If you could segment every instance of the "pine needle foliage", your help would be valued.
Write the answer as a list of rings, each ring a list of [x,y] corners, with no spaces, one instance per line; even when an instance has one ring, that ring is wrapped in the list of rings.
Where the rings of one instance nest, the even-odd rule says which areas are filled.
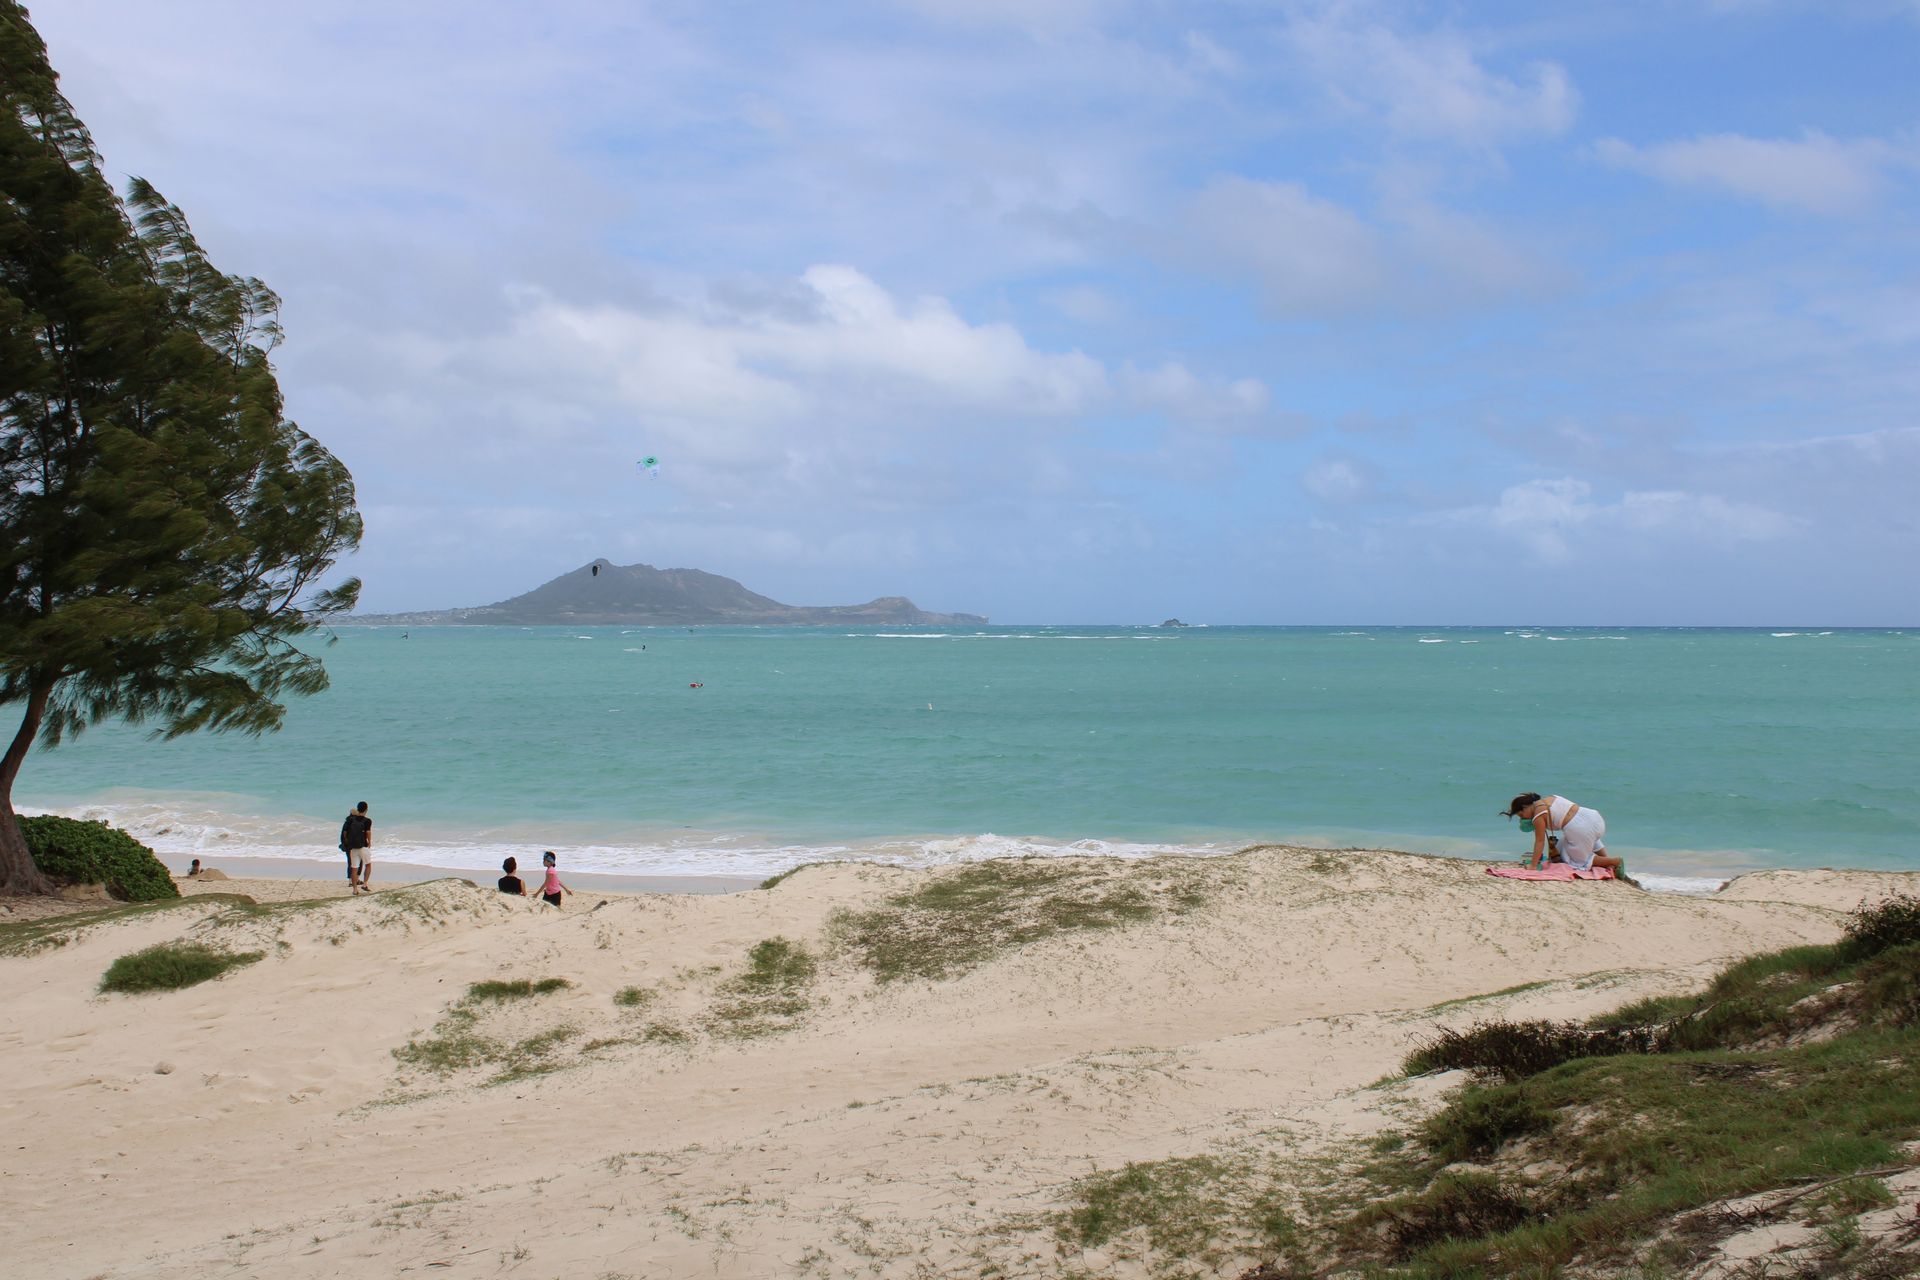
[[[0,891],[47,891],[49,881],[34,867],[11,810],[11,787],[34,740],[50,746],[108,718],[151,725],[160,738],[213,729],[261,734],[280,726],[286,697],[325,689],[325,667],[297,642],[357,599],[357,581],[325,589],[319,580],[362,534],[350,473],[326,449],[286,418],[269,356],[282,339],[278,297],[258,279],[225,274],[210,262],[181,211],[144,180],[133,179],[123,199],[106,180],[89,134],[60,91],[43,44],[17,0],[0,0],[0,464],[0,704],[23,704],[20,725],[0,762]]]

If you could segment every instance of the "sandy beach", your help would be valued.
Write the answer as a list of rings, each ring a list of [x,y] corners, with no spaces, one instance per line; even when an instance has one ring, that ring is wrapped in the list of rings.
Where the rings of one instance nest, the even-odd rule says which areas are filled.
[[[0,1108],[10,1148],[0,1176],[13,1221],[0,1241],[0,1271],[20,1276],[1130,1276],[1162,1273],[1144,1237],[1081,1251],[1058,1228],[1080,1178],[1132,1162],[1203,1155],[1268,1171],[1339,1157],[1383,1127],[1419,1114],[1456,1081],[1444,1075],[1383,1083],[1420,1034],[1490,1016],[1584,1017],[1643,996],[1692,990],[1731,957],[1838,936],[1842,913],[1864,900],[1920,889],[1920,874],[1808,871],[1750,874],[1710,899],[1644,894],[1616,884],[1503,883],[1456,859],[1263,847],[1230,858],[1008,862],[924,871],[844,864],[805,868],[764,891],[677,894],[583,889],[560,912],[445,877],[348,899],[340,880],[248,877],[190,884],[178,905],[25,924],[0,952],[9,982],[0,1064],[13,1084]],[[258,961],[185,991],[101,995],[101,974],[116,957],[173,939],[262,954]],[[1254,1259],[1228,1241],[1192,1274],[1236,1275]],[[485,999],[472,983],[554,979],[546,993]]]

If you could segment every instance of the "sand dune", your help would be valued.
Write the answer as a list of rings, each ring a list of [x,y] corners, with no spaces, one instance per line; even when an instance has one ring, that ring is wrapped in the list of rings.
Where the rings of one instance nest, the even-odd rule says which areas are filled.
[[[353,898],[271,904],[204,892],[164,909],[54,930],[39,949],[8,942],[1,1120],[11,1149],[0,1170],[11,1221],[0,1241],[0,1271],[31,1276],[773,1276],[1148,1275],[1146,1241],[1081,1253],[1056,1230],[1078,1178],[1130,1162],[1209,1154],[1273,1180],[1292,1162],[1320,1159],[1429,1103],[1444,1079],[1378,1085],[1424,1028],[1488,1015],[1582,1016],[1643,995],[1687,989],[1737,954],[1835,937],[1844,909],[1920,882],[1914,875],[1806,871],[1745,877],[1714,899],[1650,896],[1616,885],[1502,883],[1452,859],[1263,848],[1231,858],[991,863],[930,873],[840,864],[806,869],[769,890],[720,896],[582,895],[563,914],[450,879]],[[170,939],[265,953],[259,962],[183,992],[99,995],[100,975],[116,957]],[[478,1000],[471,983],[558,978],[569,985],[543,994]],[[1228,1242],[1185,1265],[1230,1276],[1247,1261]]]

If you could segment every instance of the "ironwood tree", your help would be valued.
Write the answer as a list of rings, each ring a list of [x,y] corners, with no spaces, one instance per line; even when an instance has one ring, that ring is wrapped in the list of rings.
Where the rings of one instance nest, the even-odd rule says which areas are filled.
[[[326,588],[320,580],[362,534],[350,473],[330,452],[286,418],[270,355],[282,338],[276,295],[258,280],[225,274],[211,265],[180,210],[138,178],[120,196],[106,179],[89,133],[61,93],[44,44],[17,0],[0,0],[0,469],[0,706],[20,708],[21,720],[0,762],[0,892],[46,892],[53,886],[33,863],[14,816],[12,787],[36,739],[48,747],[110,717],[147,725],[165,739],[204,729],[263,733],[281,725],[285,698],[326,688],[323,662],[299,646],[357,600],[357,580]]]

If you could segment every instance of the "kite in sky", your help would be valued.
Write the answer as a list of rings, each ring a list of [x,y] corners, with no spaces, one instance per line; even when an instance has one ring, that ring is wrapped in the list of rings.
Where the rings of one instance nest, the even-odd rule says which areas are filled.
[[[653,456],[647,456],[637,464],[655,478],[659,477],[660,471],[658,458]]]

